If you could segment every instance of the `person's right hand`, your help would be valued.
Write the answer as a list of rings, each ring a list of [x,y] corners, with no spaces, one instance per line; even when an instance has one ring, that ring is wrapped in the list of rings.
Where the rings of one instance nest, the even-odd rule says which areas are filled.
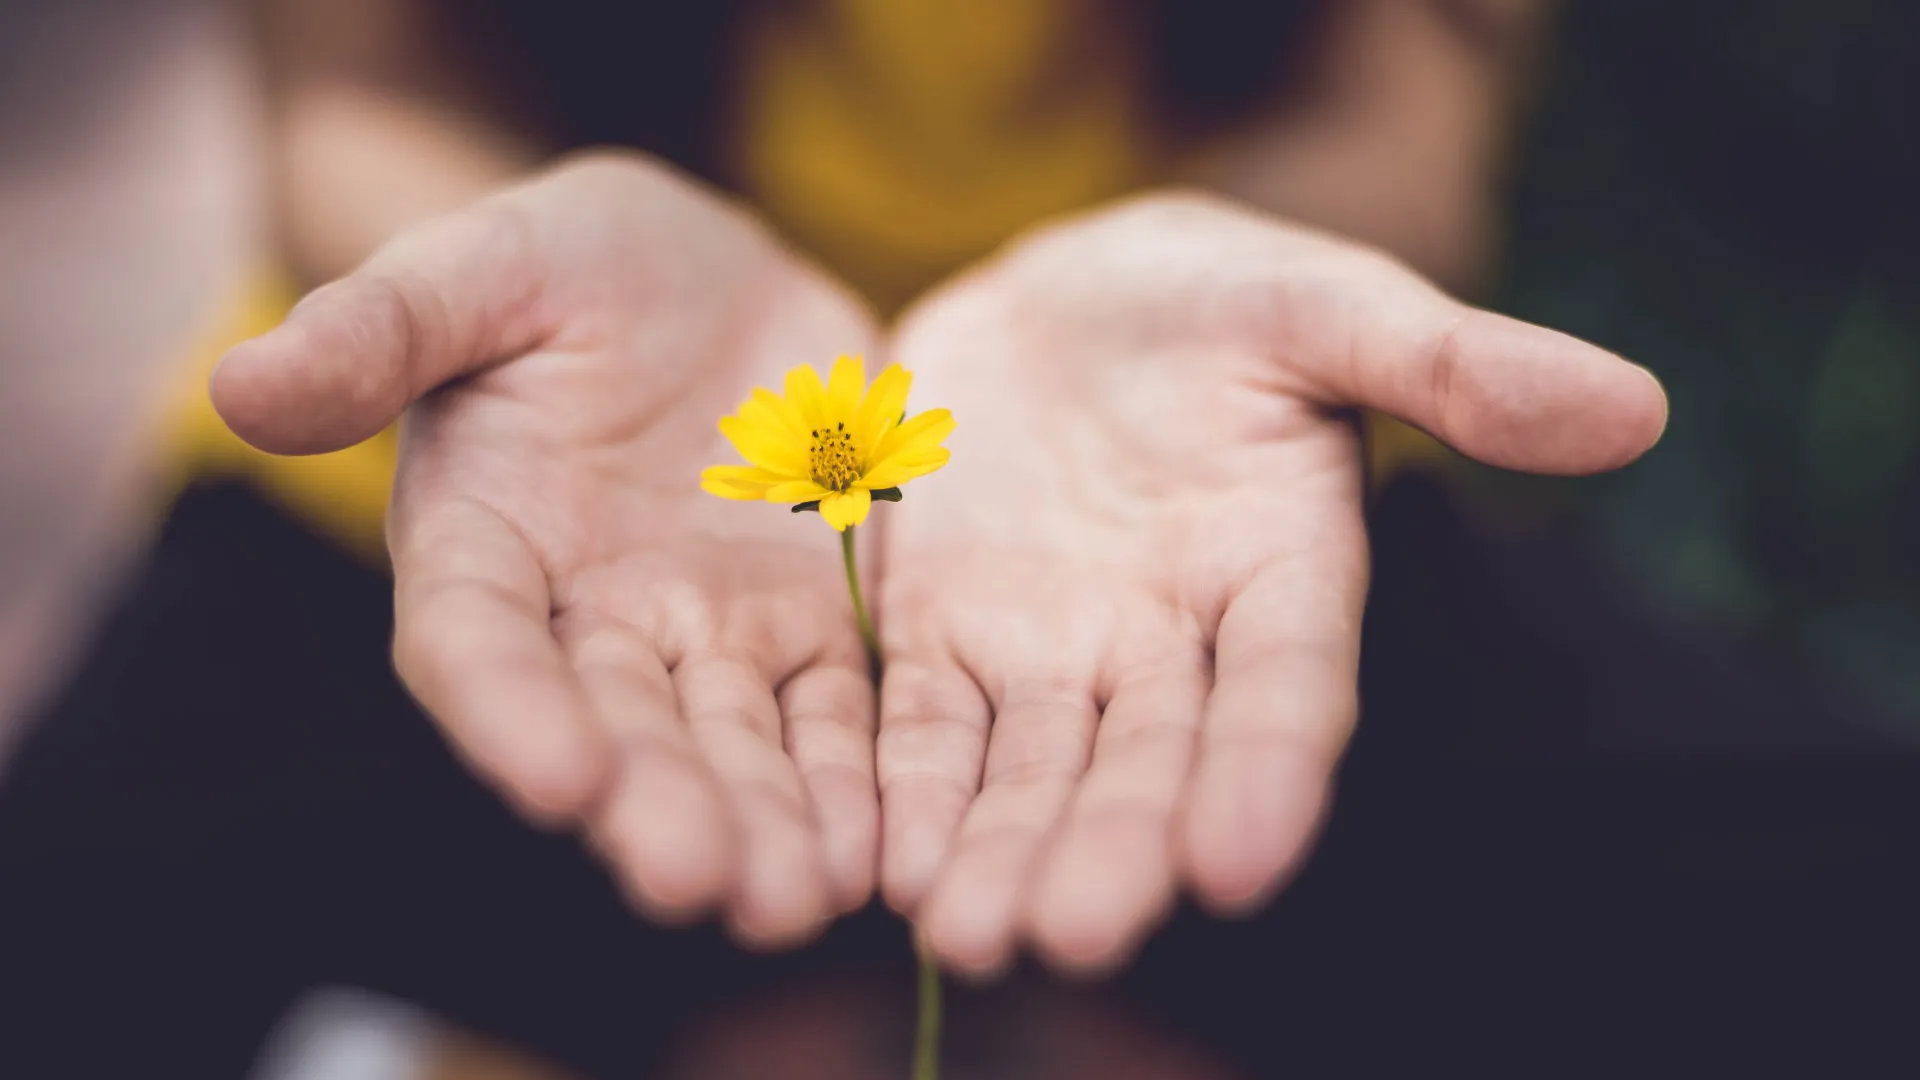
[[[769,507],[752,514],[701,492],[701,467],[734,457],[714,427],[755,385],[777,385],[786,368],[871,347],[875,329],[865,310],[739,212],[637,155],[587,158],[400,236],[351,275],[308,296],[278,329],[233,351],[213,376],[214,403],[236,433],[265,451],[294,454],[336,450],[368,437],[408,411],[388,530],[396,587],[395,662],[408,687],[464,755],[537,820],[583,825],[639,906],[658,917],[689,917],[718,906],[747,943],[790,944],[869,896],[876,858],[877,810],[872,773],[873,693],[830,530]]]

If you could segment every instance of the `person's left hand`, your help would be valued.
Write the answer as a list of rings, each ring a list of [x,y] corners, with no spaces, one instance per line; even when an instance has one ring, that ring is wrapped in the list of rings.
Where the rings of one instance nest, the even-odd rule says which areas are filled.
[[[1270,894],[1310,841],[1356,712],[1358,644],[1368,565],[1354,405],[1385,409],[1488,463],[1549,473],[1588,473],[1625,465],[1656,441],[1666,418],[1663,392],[1646,371],[1567,336],[1461,305],[1378,253],[1204,198],[1161,195],[1047,229],[933,297],[903,321],[893,358],[915,371],[918,404],[953,410],[952,463],[875,519],[880,530],[879,621],[886,660],[876,764],[882,795],[882,889],[948,966],[981,974],[1002,966],[1023,937],[1065,968],[1101,968],[1122,959],[1167,908],[1181,879],[1216,910],[1244,911]]]

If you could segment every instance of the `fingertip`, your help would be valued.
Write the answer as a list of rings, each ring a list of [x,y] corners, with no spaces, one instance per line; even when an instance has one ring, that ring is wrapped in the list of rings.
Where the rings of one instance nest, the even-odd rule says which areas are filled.
[[[817,776],[811,785],[830,902],[837,913],[847,913],[863,908],[872,897],[878,872],[879,846],[878,806],[868,781],[866,789],[819,783]]]
[[[944,968],[972,981],[989,981],[1001,975],[1011,964],[1019,940],[1020,881],[993,873],[990,867],[976,863],[949,868],[922,901],[914,919],[924,943]]]
[[[555,745],[549,751],[530,753],[511,764],[512,773],[503,778],[510,796],[522,814],[543,828],[560,828],[577,821],[589,807],[606,782],[607,770],[586,747],[563,747]]]
[[[668,770],[634,768],[605,810],[597,834],[603,853],[615,866],[627,895],[644,914],[660,922],[675,924],[691,921],[715,907],[730,892],[737,844],[724,805],[706,782]]]
[[[926,898],[943,866],[952,830],[929,820],[891,821],[887,820],[881,850],[881,892],[886,904],[901,917],[912,917]],[[883,819],[893,816],[883,807]]]
[[[1213,914],[1232,917],[1246,915],[1269,901],[1300,862],[1319,827],[1326,802],[1324,780],[1305,767],[1262,767],[1243,760],[1203,770],[1195,785],[1195,796],[1183,828],[1183,862],[1196,899]]]
[[[1274,887],[1268,884],[1274,876],[1260,862],[1207,837],[1195,836],[1189,838],[1188,870],[1195,899],[1209,912],[1220,917],[1240,917],[1262,907]]]
[[[1034,949],[1049,968],[1065,976],[1083,979],[1093,979],[1111,973],[1122,961],[1128,935],[1111,921],[1096,914],[1088,916],[1088,906],[1080,898],[1066,899],[1057,890],[1043,886],[1031,915],[1028,935]]]
[[[748,838],[742,852],[734,894],[728,908],[727,924],[730,933],[742,946],[759,951],[774,951],[797,947],[819,936],[835,913],[819,844],[806,837],[762,835]]]
[[[877,824],[858,830],[834,830],[826,834],[824,841],[831,894],[836,910],[843,914],[858,910],[866,905],[873,896],[877,874],[878,851]]]
[[[920,940],[942,969],[969,982],[986,983],[1000,978],[1011,966],[1014,942],[1011,932],[996,921],[979,917],[979,913],[946,902],[936,896],[929,899],[924,916],[920,921]]]
[[[776,918],[735,912],[728,917],[725,924],[729,938],[742,948],[756,953],[771,953],[798,949],[815,941],[821,937],[830,921],[826,915],[806,919]]]
[[[832,919],[834,913],[829,902],[829,894],[823,883],[817,881],[776,888],[746,886],[729,909],[727,925],[731,937],[744,948],[761,952],[783,951],[804,945],[818,938]],[[757,872],[749,867],[743,871],[743,879],[750,882]]]
[[[976,987],[984,987],[1005,976],[1012,966],[1013,952],[1010,947],[1000,962],[983,965],[960,963],[936,941],[922,922],[909,920],[915,955],[929,963],[942,975]]]
[[[1645,367],[1622,360],[1636,375],[1636,385],[1625,391],[1626,401],[1621,409],[1625,419],[1621,448],[1624,455],[1617,462],[1606,464],[1605,469],[1618,468],[1634,461],[1659,443],[1670,420],[1670,404],[1664,385],[1655,373]]]
[[[610,784],[613,770],[596,735],[569,717],[558,723],[495,728],[486,725],[493,719],[468,716],[448,729],[463,753],[482,772],[491,777],[517,811],[535,825],[549,829],[567,827],[586,815]]]
[[[272,453],[300,453],[302,448],[288,441],[283,426],[275,421],[285,410],[280,385],[286,381],[280,370],[286,365],[282,357],[290,351],[286,340],[294,332],[282,327],[237,345],[220,358],[209,377],[208,392],[214,410],[234,434],[253,447]]]
[[[1622,467],[1641,456],[1662,436],[1668,415],[1665,391],[1652,373],[1605,349],[1563,333],[1490,312],[1473,311],[1458,323],[1433,360],[1432,386],[1435,432],[1463,451],[1492,465],[1554,475],[1585,475]]]
[[[318,289],[299,304],[279,327],[230,349],[216,365],[209,379],[209,394],[215,411],[238,437],[260,450],[281,455],[305,455],[335,451],[367,439],[396,419],[412,397],[405,375],[406,354],[416,334],[404,297],[392,286],[349,278]]]
[[[1072,937],[1064,937],[1035,934],[1034,949],[1048,968],[1061,977],[1077,981],[1093,982],[1109,978],[1123,967],[1137,948],[1137,941],[1130,938],[1098,938],[1085,934]]]
[[[912,918],[927,893],[923,883],[902,877],[896,873],[889,872],[883,855],[883,867],[879,884],[879,895],[887,908],[901,918]]]
[[[1669,403],[1664,386],[1653,372],[1612,352],[1554,331],[1542,331],[1562,340],[1569,354],[1578,353],[1584,359],[1578,375],[1568,374],[1564,394],[1568,402],[1558,411],[1567,415],[1557,421],[1564,430],[1565,452],[1544,462],[1537,471],[1586,476],[1628,466],[1655,446],[1663,435],[1669,419]],[[1542,427],[1555,423],[1554,410],[1545,410]],[[1550,449],[1554,444],[1543,434],[1541,443]]]
[[[643,918],[658,925],[677,928],[692,925],[718,908],[729,884],[722,869],[709,874],[698,870],[674,875],[659,875],[643,869],[635,862],[631,851],[617,842],[598,839],[594,846],[609,866],[625,900]]]
[[[1111,973],[1130,957],[1146,934],[1165,917],[1175,897],[1173,872],[1164,834],[1159,838],[1160,852],[1126,851],[1111,845],[1103,854],[1072,840],[1071,836],[1041,877],[1028,915],[1028,931],[1037,952],[1049,966],[1063,974],[1079,978],[1095,978]]]

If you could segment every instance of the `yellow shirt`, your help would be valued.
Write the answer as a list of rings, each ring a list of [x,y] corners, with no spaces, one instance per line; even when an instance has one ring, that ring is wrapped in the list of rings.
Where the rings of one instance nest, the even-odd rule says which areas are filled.
[[[1149,124],[1138,48],[1112,6],[1097,0],[821,0],[773,9],[743,36],[728,166],[742,189],[794,241],[888,312],[1037,221],[1101,202],[1153,182],[1166,157]],[[384,559],[381,530],[397,444],[392,430],[347,451],[308,458],[277,458],[252,451],[229,433],[206,400],[206,376],[227,346],[272,328],[296,299],[286,281],[264,274],[194,365],[171,414],[175,484],[206,473],[246,476],[287,510],[371,561]],[[1435,444],[1404,424],[1371,422],[1368,447],[1376,480],[1405,463],[1435,457]]]

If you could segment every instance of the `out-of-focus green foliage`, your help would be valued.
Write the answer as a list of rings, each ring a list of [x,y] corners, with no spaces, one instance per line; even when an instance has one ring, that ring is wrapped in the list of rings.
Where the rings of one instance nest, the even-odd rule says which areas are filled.
[[[1891,0],[1599,0],[1566,4],[1558,52],[1521,161],[1500,306],[1601,342],[1656,371],[1669,386],[1674,411],[1666,440],[1646,461],[1616,476],[1581,485],[1576,511],[1668,612],[1778,645],[1920,739],[1920,5]]]

